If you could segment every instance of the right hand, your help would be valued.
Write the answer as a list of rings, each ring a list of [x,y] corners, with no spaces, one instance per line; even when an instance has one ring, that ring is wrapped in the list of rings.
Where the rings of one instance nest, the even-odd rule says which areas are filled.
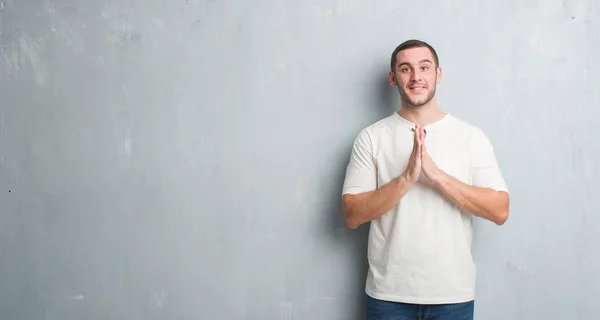
[[[403,174],[402,174],[406,180],[412,183],[416,183],[421,175],[421,169],[422,160],[421,162],[422,139],[422,135],[423,129],[417,124],[414,129],[414,143],[407,167]]]

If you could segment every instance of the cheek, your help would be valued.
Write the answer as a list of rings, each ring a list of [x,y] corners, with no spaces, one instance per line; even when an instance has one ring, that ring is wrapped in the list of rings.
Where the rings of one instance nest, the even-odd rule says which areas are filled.
[[[403,79],[403,77],[399,77],[398,80],[398,84],[403,87],[406,87],[409,83],[410,82],[408,78],[404,77]]]

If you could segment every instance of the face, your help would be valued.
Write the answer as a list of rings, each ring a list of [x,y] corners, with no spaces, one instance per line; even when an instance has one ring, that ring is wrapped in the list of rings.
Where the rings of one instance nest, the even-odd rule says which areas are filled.
[[[402,51],[397,54],[397,59],[394,74],[390,70],[389,77],[391,85],[398,87],[400,95],[404,105],[411,107],[419,107],[425,105],[435,97],[436,84],[441,81],[441,68],[436,68],[433,55],[429,49],[425,47],[407,49]]]

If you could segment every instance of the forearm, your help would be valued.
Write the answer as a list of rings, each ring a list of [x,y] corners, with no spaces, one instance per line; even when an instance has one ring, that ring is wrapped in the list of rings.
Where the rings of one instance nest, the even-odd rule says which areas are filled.
[[[343,200],[343,210],[345,221],[352,230],[367,222],[375,219],[381,216],[393,208],[409,190],[413,183],[409,182],[403,175],[392,180],[387,184],[373,191],[352,195],[344,195]]]
[[[472,186],[459,181],[445,173],[441,172],[432,182],[437,189],[441,192],[458,207],[475,215],[493,222],[498,225],[502,225],[507,220],[509,213],[509,197],[507,193],[498,191],[488,188],[484,188]]]

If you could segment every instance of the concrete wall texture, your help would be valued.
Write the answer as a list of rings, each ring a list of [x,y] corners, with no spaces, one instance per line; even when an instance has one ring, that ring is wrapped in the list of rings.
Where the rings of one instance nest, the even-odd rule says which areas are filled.
[[[311,0],[307,1],[177,0],[0,0],[0,319],[293,319],[344,320],[361,319],[364,280],[366,271],[366,226],[350,231],[341,218],[340,192],[352,141],[361,128],[399,109],[398,92],[387,84],[388,59],[395,45],[410,38],[426,39],[439,51],[444,77],[437,90],[440,108],[483,128],[492,141],[512,195],[510,219],[502,228],[477,218],[473,252],[478,268],[476,319],[592,319],[600,315],[600,199],[600,146],[592,131],[600,125],[600,0],[484,1]]]

